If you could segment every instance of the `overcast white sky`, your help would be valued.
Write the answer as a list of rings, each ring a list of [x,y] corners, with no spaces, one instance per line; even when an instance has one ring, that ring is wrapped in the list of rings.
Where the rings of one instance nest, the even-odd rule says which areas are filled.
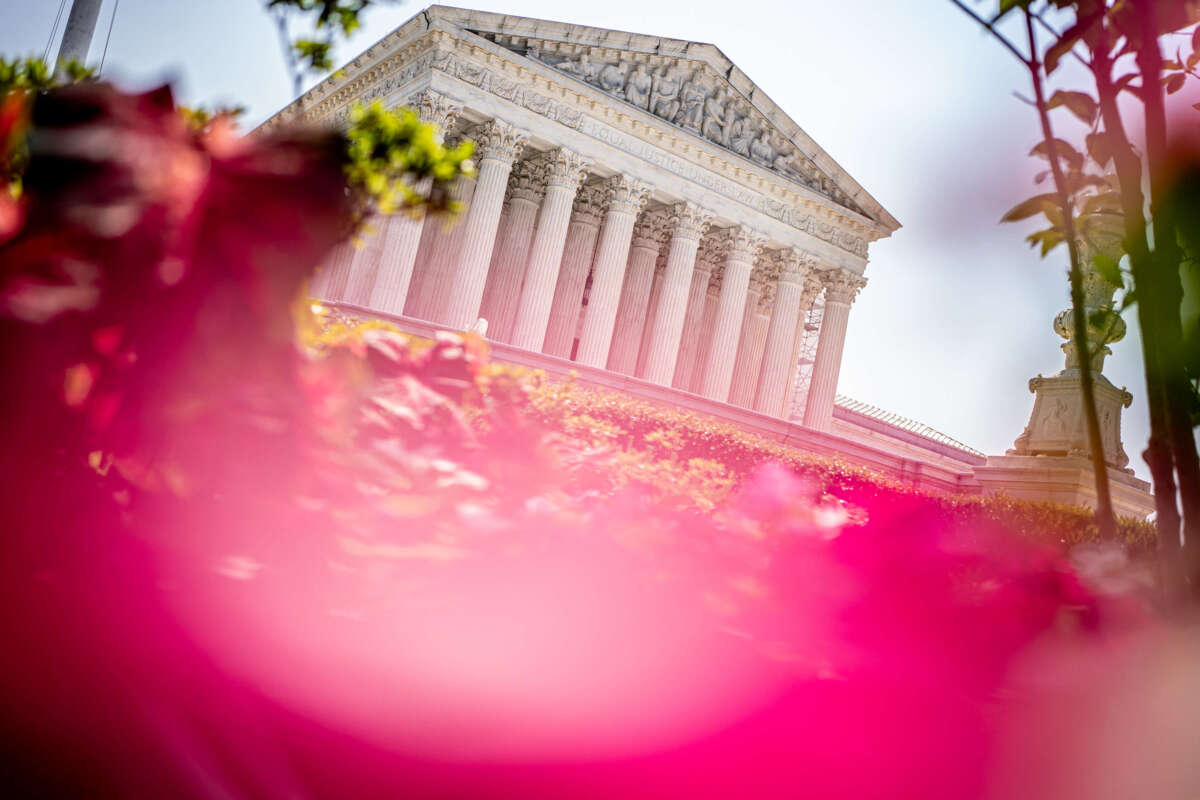
[[[714,43],[904,225],[892,238],[871,244],[867,286],[852,309],[839,391],[923,422],[988,453],[1003,453],[1023,429],[1032,406],[1027,380],[1060,369],[1064,360],[1050,322],[1067,303],[1064,255],[1043,261],[1021,241],[1030,228],[996,224],[1006,210],[1031,192],[1035,166],[1024,155],[1038,136],[1035,118],[1011,93],[1027,90],[1022,68],[945,0],[739,0],[610,0],[582,3],[541,0],[469,0],[466,7]],[[116,10],[104,75],[132,87],[172,80],[181,101],[190,104],[239,103],[250,109],[245,122],[254,125],[290,100],[291,92],[275,32],[258,0],[105,0],[90,60],[99,61],[114,5]],[[1115,346],[1104,372],[1117,386],[1128,386],[1136,399],[1123,418],[1126,449],[1139,475],[1148,476],[1140,456],[1148,432],[1140,354],[1133,317],[1129,315],[1131,334]],[[0,55],[43,53],[60,0],[0,0]],[[339,51],[340,64],[425,7],[411,0],[399,6],[373,8],[365,14],[365,29]]]

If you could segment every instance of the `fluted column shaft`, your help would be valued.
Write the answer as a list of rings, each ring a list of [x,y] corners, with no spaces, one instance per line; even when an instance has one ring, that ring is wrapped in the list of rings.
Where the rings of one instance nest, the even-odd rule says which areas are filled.
[[[828,270],[822,276],[825,287],[825,305],[811,381],[804,416],[804,424],[815,429],[828,432],[832,429],[832,417],[850,307],[857,292],[865,283],[859,276],[839,270]]]
[[[752,407],[765,341],[765,328],[759,321],[766,318],[759,312],[759,306],[763,299],[764,287],[761,279],[756,279],[752,274],[742,319],[742,323],[728,401],[732,404],[747,408]]]
[[[656,265],[645,319],[642,330],[636,368],[636,376],[645,379],[647,370],[646,365],[649,354],[653,332],[654,321],[656,317],[663,284],[667,253],[660,251]]]
[[[451,279],[453,275],[465,228],[465,214],[458,217],[427,221],[418,251],[419,281],[419,293],[415,298],[416,306],[411,310],[405,309],[408,315],[436,322],[443,322],[443,314],[447,304]],[[469,208],[473,200],[476,184],[475,180],[460,180],[452,190],[456,201],[464,204]]]
[[[544,344],[573,206],[587,163],[575,153],[562,149],[554,154],[548,166],[546,190],[538,220],[537,229],[530,251],[517,311],[511,342],[518,347],[533,351],[541,351]]]
[[[794,373],[796,356],[795,347],[798,338],[797,331],[800,318],[807,310],[802,308],[805,277],[808,267],[806,256],[796,251],[787,254],[777,286],[775,302],[769,325],[766,344],[754,399],[754,408],[762,413],[783,418],[788,416],[783,406],[788,392],[788,382]]]
[[[419,289],[418,257],[425,239],[426,211],[422,209],[414,213],[399,211],[389,217],[381,248],[381,257],[369,291],[368,306],[392,314],[411,314],[418,304],[417,296]],[[462,107],[445,96],[426,88],[408,99],[408,104],[417,110],[422,120],[435,126],[439,137],[443,137],[448,129],[452,127]],[[432,178],[427,178],[417,184],[417,192],[426,197],[433,186]],[[452,195],[460,199],[464,188],[470,181],[460,180],[450,190]]]
[[[685,391],[691,391],[692,385],[693,373],[702,369],[702,365],[698,366],[698,353],[701,343],[702,322],[708,299],[708,287],[712,277],[712,265],[698,256],[693,268],[679,344],[674,373],[671,383],[672,387]]]
[[[766,238],[744,226],[732,232],[725,264],[724,274],[705,365],[701,393],[713,399],[724,401],[728,399],[751,273],[755,260]]]
[[[664,386],[671,385],[676,366],[689,298],[689,292],[700,239],[711,218],[709,214],[691,203],[680,203],[673,208],[672,232],[662,284],[653,323],[646,363],[646,379]]]
[[[389,219],[383,234],[381,259],[367,305],[372,308],[386,313],[399,315],[403,313],[413,272],[417,252],[424,224],[424,213],[413,216],[406,213],[398,213]]]
[[[336,302],[344,299],[356,249],[352,241],[345,241],[335,246],[330,252],[323,267],[317,274],[312,283],[311,292],[315,297],[330,302]]]
[[[581,190],[576,200],[573,214],[567,233],[563,256],[551,306],[551,312],[542,352],[562,358],[569,358],[577,327],[586,280],[591,267],[596,241],[600,228],[604,194],[598,187],[588,186]]]
[[[648,187],[639,181],[625,176],[617,176],[609,181],[610,196],[609,205],[594,262],[591,287],[576,359],[580,363],[603,368],[607,361],[625,269],[628,259],[636,217],[648,194]]]
[[[382,251],[382,237],[389,218],[376,214],[371,216],[361,233],[352,258],[347,278],[346,288],[342,299],[349,303],[361,306],[369,305],[371,291],[379,268]]]
[[[524,143],[524,138],[512,126],[493,120],[475,137],[481,152],[474,196],[464,226],[461,250],[451,279],[448,283],[449,291],[441,317],[448,326],[455,329],[470,328],[477,320],[510,170],[517,153]]]
[[[703,312],[697,334],[697,342],[694,358],[694,366],[691,372],[690,384],[687,390],[695,394],[702,394],[705,368],[712,343],[712,332],[714,328],[719,303],[720,289],[720,284],[715,281],[716,276],[714,273],[714,280],[710,280]]]
[[[634,236],[624,283],[622,287],[612,345],[610,349],[607,366],[610,371],[631,375],[635,373],[647,312],[656,264],[666,223],[665,217],[660,214],[646,214],[640,219],[635,227]]]
[[[488,338],[505,342],[510,341],[522,284],[529,248],[538,214],[538,200],[528,196],[515,197],[509,199],[509,211],[505,218],[505,225],[498,230],[496,257],[492,266],[481,305],[480,315],[488,320]]]

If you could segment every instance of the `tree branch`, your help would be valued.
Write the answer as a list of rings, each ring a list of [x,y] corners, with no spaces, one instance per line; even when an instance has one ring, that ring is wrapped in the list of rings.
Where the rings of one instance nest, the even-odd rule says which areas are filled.
[[[1061,41],[1062,35],[1039,14],[1031,12],[1029,13],[1041,26],[1058,40]],[[1078,52],[1073,45],[1069,53],[1073,56],[1086,68],[1091,70],[1091,63],[1081,55]]]
[[[995,29],[994,25],[969,8],[960,0],[949,0],[952,4],[969,16],[990,33],[1023,64],[1028,68],[1032,68],[1033,62],[1031,57],[1026,57],[1018,48]]]

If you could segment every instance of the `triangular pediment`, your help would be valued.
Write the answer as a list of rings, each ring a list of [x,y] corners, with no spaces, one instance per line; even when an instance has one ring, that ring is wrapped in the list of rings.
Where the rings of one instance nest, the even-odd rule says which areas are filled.
[[[891,232],[900,224],[746,76],[713,45],[514,16],[434,6],[425,13],[501,46],[509,51],[552,68],[572,80],[582,82],[616,100],[635,107],[754,164],[794,184],[798,184],[880,224]]]

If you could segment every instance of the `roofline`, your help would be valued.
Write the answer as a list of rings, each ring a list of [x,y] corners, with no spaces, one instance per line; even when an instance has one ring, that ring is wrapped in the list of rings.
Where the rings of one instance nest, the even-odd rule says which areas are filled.
[[[534,23],[532,30],[521,30],[518,34],[535,38],[555,39],[551,34],[537,34],[537,23],[567,24],[578,30],[601,35],[591,46],[660,54],[664,51],[706,63],[738,89],[736,77],[740,76],[752,87],[757,95],[766,100],[795,126],[797,133],[791,136],[794,144],[808,144],[809,148],[801,147],[802,152],[837,182],[842,190],[872,214],[871,219],[889,235],[901,227],[901,223],[827,152],[788,114],[739,68],[717,45],[626,31],[537,18],[508,15],[453,6],[431,5],[422,12],[429,19],[440,19],[463,29],[467,21],[476,22],[480,17],[493,22],[486,32],[514,34],[513,28],[519,28],[521,23]],[[614,32],[630,38],[624,47],[609,40]],[[836,168],[836,174],[830,174],[829,166]],[[755,103],[746,95],[747,102]],[[647,44],[639,46],[641,39]],[[568,41],[558,37],[557,41]]]
[[[868,212],[862,214],[835,203],[840,212],[852,214],[877,231],[881,238],[888,237],[901,227],[900,223],[756,84],[752,81],[716,45],[536,18],[515,16],[435,4],[418,12],[349,60],[342,66],[271,115],[259,127],[264,127],[290,112],[299,113],[312,97],[342,88],[349,76],[343,73],[353,64],[355,71],[387,53],[374,52],[392,40],[403,40],[415,37],[434,27],[435,22],[442,22],[465,32],[468,21],[484,32],[537,37],[537,24],[565,25],[594,34],[621,34],[631,39],[624,48],[635,52],[678,52],[678,57],[702,61],[738,88],[736,77],[740,77],[797,129],[791,137],[800,150]],[[523,23],[532,24],[531,30],[514,33],[513,29]],[[650,47],[634,45],[635,39],[654,44]],[[477,24],[482,17],[492,28],[480,28]],[[614,47],[612,42],[598,42],[592,45]],[[548,32],[540,38],[554,39]],[[756,105],[747,95],[746,101]],[[837,171],[831,174],[830,165]],[[760,113],[770,116],[760,108]]]

